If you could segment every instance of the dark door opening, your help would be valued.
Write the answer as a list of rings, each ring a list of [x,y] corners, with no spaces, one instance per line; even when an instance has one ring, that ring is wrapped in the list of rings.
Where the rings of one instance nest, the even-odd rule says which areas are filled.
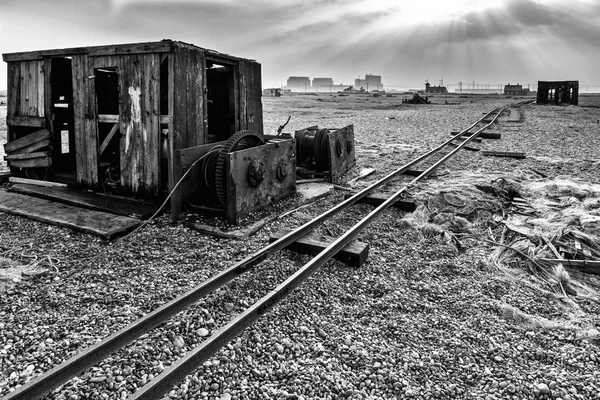
[[[51,61],[51,119],[53,122],[53,159],[52,161],[54,172],[60,174],[75,175],[76,171],[76,157],[74,123],[72,69],[70,58],[53,58]]]
[[[234,66],[219,64],[213,61],[207,60],[206,81],[207,79],[207,97],[208,143],[222,141],[226,140],[235,133],[236,129],[234,86]]]
[[[120,147],[118,138],[120,125],[119,102],[119,83],[117,69],[112,67],[94,69],[97,115],[102,115],[105,119],[99,119],[98,128],[98,139],[99,147],[98,152],[99,174],[99,180],[105,190],[116,191],[120,186]]]

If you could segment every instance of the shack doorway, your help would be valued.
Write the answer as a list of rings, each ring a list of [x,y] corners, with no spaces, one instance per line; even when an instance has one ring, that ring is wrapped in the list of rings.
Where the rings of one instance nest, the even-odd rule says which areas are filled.
[[[53,144],[52,163],[54,172],[57,178],[63,178],[68,181],[73,180],[76,174],[76,156],[74,122],[73,97],[72,66],[72,60],[68,57],[63,58],[51,58],[51,115],[53,139]]]
[[[98,151],[99,182],[103,186],[105,190],[114,191],[120,187],[121,166],[120,141],[118,137],[120,125],[119,94],[119,85],[118,72],[116,67],[106,67],[104,68],[97,68],[94,70],[96,101],[98,120],[98,143],[100,143]]]
[[[206,79],[207,83],[207,113],[208,131],[207,142],[210,143],[226,140],[236,132],[235,119],[235,111],[236,113],[234,90],[234,78],[235,66],[226,64],[221,61],[218,62],[207,59]]]

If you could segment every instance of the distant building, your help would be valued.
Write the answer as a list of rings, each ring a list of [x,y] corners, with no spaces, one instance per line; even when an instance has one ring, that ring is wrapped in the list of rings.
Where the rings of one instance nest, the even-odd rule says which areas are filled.
[[[306,77],[290,76],[287,81],[286,89],[289,89],[293,91],[306,91],[310,89],[311,85],[310,78]]]
[[[357,88],[363,88],[367,91],[376,90],[384,90],[384,85],[383,87],[381,76],[375,75],[367,74],[364,79],[355,79],[355,84],[353,85]]]
[[[523,89],[522,85],[518,84],[514,85],[509,84],[504,86],[504,95],[526,96],[531,94],[530,90],[527,88]]]
[[[314,78],[312,82],[312,86],[313,88],[317,88],[322,87],[320,88],[325,89],[325,87],[333,86],[334,84],[333,79],[331,78]]]
[[[279,88],[266,88],[268,89],[263,89],[262,94],[265,97],[280,97],[281,95],[281,89]]]
[[[448,94],[447,88],[444,86],[432,86],[427,82],[425,85],[426,90],[425,91],[426,94]]]
[[[538,81],[537,104],[567,104],[578,105],[578,99],[579,81]]]

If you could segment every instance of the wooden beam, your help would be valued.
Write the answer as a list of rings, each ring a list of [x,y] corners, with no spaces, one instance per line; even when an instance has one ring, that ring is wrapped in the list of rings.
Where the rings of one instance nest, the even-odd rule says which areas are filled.
[[[41,157],[39,158],[23,160],[14,160],[10,161],[10,167],[27,168],[39,168],[48,167],[52,165],[52,157]]]
[[[52,140],[50,139],[45,139],[40,141],[11,152],[10,155],[23,154],[30,153],[42,149],[52,150],[52,144],[51,146]]]
[[[98,114],[98,122],[101,123],[119,123],[120,118],[118,114]]]
[[[358,203],[369,204],[375,206],[379,206],[389,198],[389,195],[382,193],[373,193],[358,200]],[[397,200],[393,206],[403,211],[410,212],[414,211],[416,208],[415,202],[411,201]],[[353,196],[356,193],[346,193],[344,197],[347,199]]]
[[[102,143],[99,150],[99,155],[101,155],[104,151],[112,139],[119,128],[120,124],[118,122],[113,125],[113,126],[108,134]]]
[[[481,154],[485,156],[504,157],[519,159],[523,159],[527,157],[525,153],[517,152],[512,152],[490,151],[482,151]]]
[[[26,184],[39,186],[50,187],[67,187],[67,184],[56,182],[38,180],[15,177],[11,176],[10,178],[9,176],[9,182],[13,183],[22,184]]]
[[[425,172],[421,170],[416,170],[408,169],[402,173],[403,175],[414,176],[420,176],[420,175]]]
[[[102,56],[128,54],[150,53],[163,52],[171,52],[172,41],[161,41],[159,42],[150,42],[114,45],[109,45],[86,47],[82,47],[58,49],[41,50],[35,51],[11,53],[3,54],[3,60],[6,62],[35,60],[42,59],[48,57],[52,57],[69,56],[81,54],[89,54],[89,56]]]
[[[23,137],[16,140],[10,142],[4,145],[5,152],[8,154],[12,153],[14,151],[46,139],[50,139],[50,132],[46,129],[42,129]]]
[[[4,159],[10,161],[15,160],[19,160],[32,159],[42,157],[51,157],[51,151],[44,151],[42,152],[34,152],[23,154],[13,154],[5,156]]]
[[[302,254],[317,255],[335,241],[333,237],[310,234],[287,246],[286,249],[297,252]],[[361,267],[368,258],[369,244],[357,241],[352,241],[332,257],[353,267]],[[269,241],[271,243],[279,239],[288,233],[288,230],[283,230],[275,233],[270,236]]]
[[[25,116],[21,116],[7,115],[6,120],[6,125],[18,126],[37,127],[42,128],[46,128],[46,122],[45,118],[41,117]]]

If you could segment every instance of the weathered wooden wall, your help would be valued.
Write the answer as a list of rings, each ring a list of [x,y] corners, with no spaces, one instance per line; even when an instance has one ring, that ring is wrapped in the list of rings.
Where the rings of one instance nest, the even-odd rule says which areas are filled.
[[[173,143],[175,150],[205,144],[206,138],[205,104],[206,100],[204,79],[206,66],[205,51],[201,49],[196,49],[176,46],[174,50],[174,113],[173,117],[174,125]]]
[[[261,65],[255,62],[246,60],[240,60],[238,68],[239,90],[239,103],[238,112],[241,130],[252,130],[262,134],[263,130],[262,103],[261,100],[262,93],[261,70]]]
[[[121,186],[128,190],[144,193],[157,194],[160,186],[160,53],[141,54],[121,56],[122,60],[119,71],[120,86],[122,103],[120,113]]]
[[[73,111],[74,115],[75,149],[76,155],[76,177],[78,183],[90,185],[98,185],[98,150],[97,117],[95,99],[95,95],[94,80],[89,77],[94,75],[93,69],[90,65],[91,61],[87,54],[81,54],[72,56]]]
[[[45,115],[45,99],[44,95],[45,81],[45,69],[43,60],[28,60],[30,61],[10,62],[8,70],[8,90],[9,94],[7,115],[42,117]]]

